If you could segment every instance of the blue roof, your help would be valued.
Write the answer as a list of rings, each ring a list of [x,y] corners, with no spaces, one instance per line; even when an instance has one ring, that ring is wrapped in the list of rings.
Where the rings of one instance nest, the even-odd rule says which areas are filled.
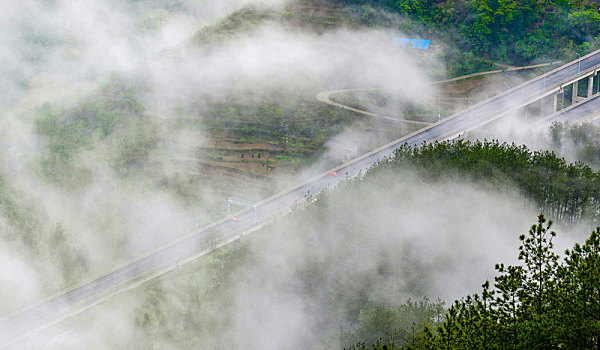
[[[403,38],[396,37],[393,39],[397,46],[402,47],[410,47],[421,50],[426,50],[428,49],[431,42],[431,41],[432,40]]]

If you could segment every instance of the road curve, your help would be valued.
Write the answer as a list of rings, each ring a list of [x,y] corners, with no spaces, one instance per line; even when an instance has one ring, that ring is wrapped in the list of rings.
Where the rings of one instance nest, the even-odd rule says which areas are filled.
[[[345,177],[354,176],[381,160],[391,155],[398,146],[405,144],[415,146],[436,140],[446,139],[494,120],[511,110],[512,106],[527,102],[543,91],[545,86],[554,86],[578,74],[580,62],[581,72],[600,65],[600,50],[599,50],[485,101],[479,103],[436,123],[379,147],[348,162],[292,186],[258,203],[255,213],[249,208],[234,214],[239,220],[233,221],[226,218],[190,233],[166,245],[134,259],[99,276],[48,298],[29,307],[0,319],[0,348],[8,348],[16,344],[31,332],[43,328],[59,319],[87,308],[102,298],[116,293],[133,282],[164,273],[180,262],[189,260],[205,250],[212,235],[219,233],[221,241],[231,241],[256,225],[255,216],[261,223],[274,213],[287,210],[301,198],[308,194],[314,194],[341,181]]]
[[[335,102],[331,99],[331,95],[334,93],[352,92],[365,91],[373,91],[379,89],[348,89],[344,90],[339,90],[327,91],[321,92],[316,95],[316,99],[321,102],[337,107],[338,107],[354,112],[375,118],[387,120],[395,122],[411,124],[420,125],[430,125],[433,123],[396,118],[385,116],[380,115],[352,107],[339,103]]]
[[[332,94],[350,92],[355,92],[374,91],[381,90],[381,88],[364,88],[362,89],[348,89],[324,91],[317,94],[316,99],[321,102],[337,107],[371,117],[402,123],[422,125],[429,125],[433,123],[383,116],[374,113],[359,109],[336,102],[330,99]],[[558,64],[561,62],[559,61],[525,66],[510,66],[498,64],[502,69],[480,72],[459,76],[452,78],[433,82],[432,85],[436,85],[464,80],[479,76],[491,75],[504,72],[519,71],[545,67]]]

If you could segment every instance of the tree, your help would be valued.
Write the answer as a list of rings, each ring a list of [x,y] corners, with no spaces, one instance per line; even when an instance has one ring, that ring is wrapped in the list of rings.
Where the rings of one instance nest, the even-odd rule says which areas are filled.
[[[494,11],[490,6],[490,2],[487,0],[472,0],[467,3],[473,14],[472,22],[462,30],[466,31],[468,36],[474,41],[472,46],[478,54],[482,54],[488,51],[492,42],[492,38],[494,22]]]
[[[538,217],[538,223],[531,226],[527,236],[523,234],[519,238],[523,244],[519,247],[519,254],[518,259],[524,263],[522,267],[522,285],[518,292],[518,297],[521,304],[520,316],[524,324],[524,338],[530,349],[547,349],[552,347],[554,342],[553,326],[548,324],[551,320],[552,307],[556,300],[555,287],[557,278],[556,274],[558,266],[558,255],[554,253],[552,240],[557,234],[550,230],[553,221],[547,221],[542,213]]]
[[[396,308],[369,305],[361,310],[358,317],[358,325],[354,330],[343,335],[344,339],[344,346],[353,349],[366,349],[365,344],[373,344],[373,349],[379,349],[385,345],[389,349],[394,349],[403,345],[410,347],[416,347],[427,332],[441,322],[441,318],[445,311],[444,303],[439,300],[432,302],[425,298],[418,301],[409,300]]]
[[[62,275],[65,286],[69,286],[79,281],[83,275],[87,272],[88,266],[87,260],[82,252],[78,248],[76,243],[68,234],[66,230],[59,222],[54,227],[54,228],[50,236],[50,244],[49,246],[51,253],[55,259]]]
[[[559,267],[558,274],[561,279],[560,289],[561,293],[560,297],[563,302],[559,304],[560,308],[559,312],[562,319],[568,320],[568,324],[563,325],[561,332],[562,337],[568,342],[571,349],[588,349],[593,348],[600,349],[600,227],[597,227],[583,245],[576,244],[572,250],[566,250],[565,264]]]
[[[442,173],[446,176],[460,173],[477,181],[483,180],[495,183],[518,185],[525,201],[531,201],[540,207],[554,219],[569,223],[582,219],[587,220],[593,224],[600,223],[600,172],[595,172],[588,166],[579,162],[570,164],[550,151],[531,151],[526,147],[486,140],[473,142],[462,140],[428,144],[414,148],[406,146],[397,149],[392,160],[372,171],[377,171],[389,167],[402,167],[409,165],[421,171],[423,176],[429,179],[439,179]]]
[[[495,285],[496,291],[489,292],[484,284],[483,295],[497,295],[496,299],[493,300],[492,305],[498,311],[493,314],[493,319],[501,325],[499,337],[505,339],[506,348],[511,349],[515,349],[519,343],[521,325],[520,314],[521,302],[519,298],[519,294],[525,278],[524,272],[522,266],[511,266],[505,267],[504,264],[497,264],[495,268],[501,274],[495,278]]]
[[[482,296],[469,296],[453,305],[446,314],[444,322],[432,332],[420,334],[420,349],[432,348],[447,349],[583,349],[600,348],[600,227],[596,228],[583,245],[576,244],[572,250],[567,250],[564,263],[560,263],[558,255],[553,251],[553,239],[556,233],[550,230],[553,223],[540,214],[537,223],[532,225],[528,233],[520,236],[519,259],[522,264],[513,266],[495,265],[499,275],[495,277],[494,289],[490,291],[488,282],[483,284]]]
[[[597,36],[600,31],[600,15],[597,10],[593,9],[584,9],[586,10],[573,12],[568,15],[568,19],[569,29],[575,40],[579,44],[589,40]]]

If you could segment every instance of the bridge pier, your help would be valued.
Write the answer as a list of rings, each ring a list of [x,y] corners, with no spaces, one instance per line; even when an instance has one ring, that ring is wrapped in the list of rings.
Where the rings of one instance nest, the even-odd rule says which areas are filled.
[[[581,77],[576,81],[571,84],[572,88],[571,95],[571,105],[579,102],[583,99],[587,99],[592,97],[600,92],[600,80],[598,75],[598,71],[592,71],[589,75]]]
[[[540,109],[539,116],[543,117],[548,116],[556,112],[557,108],[558,93],[557,95],[556,93],[551,95],[546,96],[539,100],[540,105]]]
[[[587,98],[589,98],[599,93],[600,91],[600,76],[598,75],[599,71],[595,71],[590,75],[588,77],[588,89]]]
[[[539,101],[535,101],[535,102],[528,104],[517,110],[517,115],[521,118],[527,121],[532,118],[535,118],[539,113]]]
[[[600,93],[600,70],[596,70],[583,77],[578,77],[577,80],[560,87],[560,89],[552,94],[542,98],[538,101],[541,103],[540,114],[542,116],[547,116],[590,98]]]
[[[542,117],[550,116],[556,112],[558,107],[558,100],[560,93],[553,93],[553,94],[546,96],[528,104],[518,109],[517,114],[526,121],[531,120],[533,121]]]
[[[572,95],[573,89],[573,83],[562,88],[562,92],[561,93],[562,99],[559,110],[561,110],[568,107],[572,104],[573,104],[573,93]]]

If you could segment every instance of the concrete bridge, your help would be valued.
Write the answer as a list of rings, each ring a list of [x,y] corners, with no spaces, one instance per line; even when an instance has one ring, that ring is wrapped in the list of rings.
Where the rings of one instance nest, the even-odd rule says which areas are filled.
[[[542,83],[545,90],[522,106],[518,106],[517,113],[526,120],[537,119],[557,114],[563,114],[573,109],[578,105],[597,97],[600,89],[600,66],[596,65],[582,71],[581,65],[582,59],[574,63],[572,69],[577,68],[577,73],[551,86],[547,86],[546,79],[542,77]],[[584,63],[584,67],[589,66]]]

